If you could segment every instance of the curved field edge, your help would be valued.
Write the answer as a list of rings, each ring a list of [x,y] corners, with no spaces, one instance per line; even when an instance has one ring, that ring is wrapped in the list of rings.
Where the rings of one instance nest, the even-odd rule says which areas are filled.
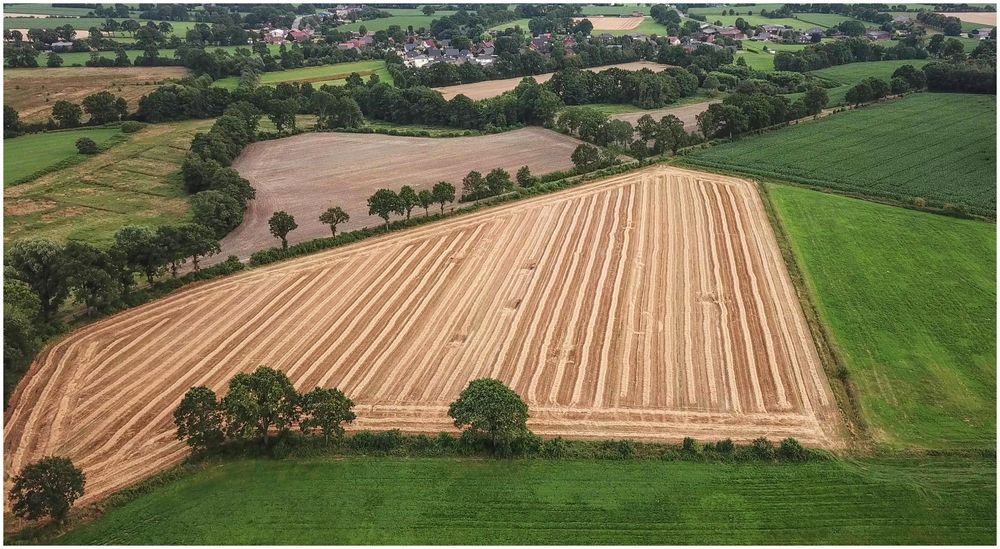
[[[56,540],[65,544],[715,544],[817,543],[840,544],[993,544],[996,537],[996,459],[923,456],[919,458],[885,458],[778,465],[640,461],[483,460],[436,458],[369,458],[268,461],[250,460],[211,467],[153,490]]]
[[[906,202],[918,197],[939,208],[946,203],[963,204],[972,212],[993,217],[996,212],[996,96],[941,93],[918,93],[899,99],[835,114],[812,122],[786,127],[757,136],[746,137],[712,147],[690,151],[680,160],[687,165],[778,179],[841,191]]]
[[[357,428],[434,432],[449,428],[445,409],[467,380],[488,375],[509,381],[532,405],[535,432],[545,436],[678,440],[684,436],[749,440],[765,434],[774,439],[793,436],[811,445],[840,446],[829,430],[838,416],[798,307],[754,187],[746,181],[660,168],[637,175],[612,178],[521,207],[496,210],[400,235],[406,239],[380,238],[337,255],[323,254],[199,286],[92,326],[46,350],[16,393],[7,420],[8,468],[17,469],[34,453],[57,451],[71,456],[91,477],[93,499],[183,459],[187,450],[173,439],[168,414],[188,386],[205,384],[219,391],[235,372],[264,363],[285,370],[300,387],[334,384],[359,401]],[[674,319],[677,329],[656,338],[620,328],[644,307]],[[538,361],[547,349],[578,348],[575,368],[565,360]],[[674,227],[689,226],[694,239],[721,244],[685,246]],[[628,241],[634,213],[635,226],[642,227],[627,254],[614,241]],[[658,273],[626,258],[648,256],[652,249]],[[547,290],[561,271],[572,273],[558,293]],[[177,374],[149,367],[154,361],[175,365]],[[652,288],[635,308],[631,295],[641,288]],[[361,272],[340,286],[340,272]],[[672,301],[657,295],[664,288],[675,288]],[[492,227],[523,238],[497,238]],[[539,321],[540,315],[555,318],[566,328]],[[129,395],[117,403],[101,400],[116,393]],[[676,190],[683,196],[683,204],[665,199]],[[494,326],[518,321],[507,334]],[[596,291],[568,292],[567,287],[595,287]],[[356,300],[350,293],[370,291],[372,296]],[[375,257],[368,269],[351,267]],[[731,307],[704,307],[705,299]],[[695,368],[704,351],[708,367]],[[655,304],[677,302],[667,311]],[[408,348],[425,350],[414,358]],[[531,341],[522,348],[509,341]],[[693,342],[680,343],[688,331]]]
[[[767,193],[791,245],[808,292],[845,367],[873,440],[895,447],[946,448],[993,448],[996,443],[996,316],[996,225],[940,216],[785,185],[765,184]]]

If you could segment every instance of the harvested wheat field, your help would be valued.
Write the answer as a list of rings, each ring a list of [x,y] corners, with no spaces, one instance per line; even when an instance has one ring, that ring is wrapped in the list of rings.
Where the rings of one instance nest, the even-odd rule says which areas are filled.
[[[490,98],[512,90],[522,81],[524,77],[496,80],[490,80],[474,83],[433,88],[441,93],[447,101],[460,94],[474,100],[478,100]],[[648,69],[658,72],[670,66],[648,61],[637,61],[612,65],[608,65],[588,68],[587,70],[598,72],[612,68],[618,68],[631,71],[637,71],[643,69]],[[549,80],[554,73],[546,73],[532,76],[538,83],[543,83]]]
[[[577,23],[585,19],[589,20],[592,24],[595,31],[621,30],[631,30],[637,28],[643,21],[644,17],[625,17],[603,16],[588,16],[586,17],[577,17],[572,19]]]
[[[720,102],[722,100],[710,100],[704,102],[655,110],[638,111],[611,115],[610,118],[626,121],[635,126],[641,117],[648,114],[658,121],[663,117],[669,115],[673,115],[680,119],[684,124],[684,129],[689,132],[693,131],[697,129],[697,116],[706,110],[711,104]]]
[[[446,409],[470,380],[486,376],[500,378],[522,395],[530,406],[529,426],[539,435],[678,441],[686,435],[705,440],[795,437],[813,446],[840,446],[837,409],[758,194],[747,180],[657,167],[277,264],[193,287],[78,330],[43,352],[15,392],[6,414],[4,468],[11,472],[44,455],[69,455],[88,475],[87,501],[98,498],[182,459],[188,449],[174,438],[171,412],[189,387],[204,384],[221,393],[231,375],[265,364],[285,371],[300,391],[318,386],[342,388],[358,405],[353,429],[400,429],[411,432],[453,430]]]
[[[275,211],[283,210],[293,215],[299,227],[289,235],[289,241],[295,243],[330,235],[330,229],[317,219],[330,206],[340,206],[352,216],[350,222],[338,226],[338,232],[383,224],[382,218],[368,215],[367,198],[380,188],[398,189],[403,185],[409,185],[419,192],[442,180],[452,183],[461,193],[462,178],[474,169],[484,174],[500,166],[513,176],[518,168],[527,165],[535,175],[572,168],[571,154],[581,141],[552,131],[536,127],[483,136],[447,138],[427,138],[345,133],[313,133],[251,144],[233,165],[256,189],[256,199],[250,202],[243,223],[222,241],[222,251],[205,264],[221,261],[230,254],[246,259],[254,252],[280,244],[269,232],[268,220]],[[412,215],[424,215],[423,210],[417,207]]]
[[[995,27],[996,25],[996,12],[944,12],[939,14],[951,17],[955,17],[963,21],[986,26]]]
[[[149,93],[167,80],[180,79],[188,74],[187,69],[180,67],[120,67],[108,68],[86,67],[64,67],[40,69],[4,69],[4,103],[13,107],[19,111],[21,119],[30,122],[45,121],[50,115],[55,101],[64,100],[79,104],[87,96],[104,90],[127,99],[129,110],[133,112],[137,109],[139,98]]]

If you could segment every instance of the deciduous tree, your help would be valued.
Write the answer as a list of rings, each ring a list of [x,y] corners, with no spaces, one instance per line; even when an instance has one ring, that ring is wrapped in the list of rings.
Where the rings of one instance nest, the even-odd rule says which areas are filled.
[[[287,234],[298,227],[293,216],[283,211],[279,211],[274,213],[268,222],[271,234],[276,238],[281,240],[283,249],[287,249]]]
[[[8,275],[27,284],[39,297],[43,321],[49,321],[69,294],[70,287],[68,281],[66,256],[62,247],[48,240],[26,240],[24,241],[15,241],[8,246],[5,263]]]
[[[435,184],[432,189],[432,193],[434,197],[434,201],[440,205],[442,215],[444,212],[444,207],[446,203],[453,202],[455,199],[455,188],[452,184],[442,181]]]
[[[419,204],[419,199],[416,193],[410,185],[403,185],[400,190],[398,196],[402,208],[405,212],[407,220],[411,219],[411,210]]]
[[[52,116],[58,123],[61,128],[70,128],[79,126],[81,124],[82,110],[79,105],[63,100],[59,100],[54,103],[52,111]]]
[[[388,189],[379,189],[368,199],[369,215],[377,215],[385,221],[386,230],[389,231],[389,217],[394,213],[402,215],[404,209],[401,201],[398,195],[394,192]]]
[[[260,438],[264,446],[268,446],[268,433],[272,426],[283,432],[298,420],[298,394],[284,373],[267,367],[261,366],[251,374],[239,373],[230,380],[227,394],[222,401],[228,435],[237,438]]]
[[[468,386],[450,406],[448,414],[454,421],[455,426],[459,428],[467,428],[473,433],[487,438],[496,451],[527,431],[528,408],[519,395],[508,387],[500,380],[488,378],[473,380]]]
[[[220,404],[214,391],[203,386],[197,386],[188,390],[173,414],[177,439],[183,441],[197,451],[205,451],[216,447],[224,441],[223,416]]]
[[[326,389],[318,387],[312,391],[302,396],[302,410],[303,418],[299,424],[304,433],[314,429],[319,429],[328,443],[331,436],[341,437],[344,432],[343,423],[352,421],[357,417],[352,410],[354,404],[344,393],[337,389]]]
[[[85,474],[75,466],[69,458],[61,457],[46,457],[24,467],[14,478],[9,497],[12,511],[15,515],[29,520],[33,520],[47,516],[53,519],[60,524],[64,521],[73,503],[84,494]]]
[[[420,205],[425,211],[425,216],[429,215],[429,208],[434,202],[434,196],[431,190],[424,189],[418,192],[417,197],[418,201]]]
[[[339,224],[348,222],[350,218],[349,214],[338,206],[329,208],[320,215],[319,219],[321,222],[330,226],[332,235],[335,236],[337,227]]]

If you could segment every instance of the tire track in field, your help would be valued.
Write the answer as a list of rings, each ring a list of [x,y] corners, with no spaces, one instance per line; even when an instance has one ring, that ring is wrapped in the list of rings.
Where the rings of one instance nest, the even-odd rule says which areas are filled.
[[[336,385],[357,402],[358,421],[350,428],[399,428],[410,433],[452,429],[446,406],[475,376],[497,376],[523,394],[531,411],[530,427],[544,436],[677,441],[685,435],[707,439],[793,436],[806,443],[836,448],[840,443],[836,407],[762,204],[752,184],[738,179],[659,166],[516,203],[509,204],[200,284],[77,330],[44,349],[18,388],[5,415],[5,466],[10,473],[48,453],[68,455],[88,473],[88,493],[81,503],[94,500],[180,460],[188,451],[174,436],[171,414],[187,387],[203,384],[222,394],[231,375],[265,364],[285,370],[299,391]]]

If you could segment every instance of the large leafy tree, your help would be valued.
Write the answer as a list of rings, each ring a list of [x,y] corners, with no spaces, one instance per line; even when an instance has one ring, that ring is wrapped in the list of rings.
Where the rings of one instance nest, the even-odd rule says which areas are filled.
[[[287,238],[287,234],[298,227],[293,216],[283,211],[279,211],[274,213],[268,222],[271,234],[276,238],[281,240],[283,249],[287,249],[288,245]]]
[[[91,124],[103,124],[116,121],[127,115],[127,104],[125,99],[114,95],[107,91],[103,91],[86,97],[82,100],[83,109],[90,117]]]
[[[404,211],[402,202],[396,193],[388,189],[379,189],[368,199],[369,215],[377,215],[385,221],[386,230],[389,231],[389,217],[394,213],[402,215]]]
[[[500,379],[482,378],[471,382],[468,386],[450,406],[448,413],[457,428],[466,428],[470,431],[489,440],[495,451],[500,449],[527,431],[528,407],[518,394],[508,387]]]
[[[148,283],[152,285],[154,277],[160,273],[167,262],[163,247],[152,230],[146,226],[128,225],[120,229],[115,235],[115,246],[125,261],[126,265],[134,271],[142,272],[147,278]]]
[[[10,493],[11,510],[15,515],[29,520],[33,520],[47,516],[60,523],[64,521],[74,501],[84,494],[85,476],[81,470],[75,467],[70,459],[62,457],[45,457],[39,461],[28,465],[15,476]]]
[[[407,220],[411,219],[411,210],[419,204],[419,199],[417,194],[412,187],[408,185],[403,185],[400,190],[398,196],[402,207],[405,212]]]
[[[301,411],[304,416],[300,423],[301,429],[305,432],[314,429],[319,429],[328,443],[331,436],[341,437],[344,432],[343,423],[352,421],[357,417],[352,410],[354,404],[344,393],[337,389],[326,389],[318,387],[302,397]]]
[[[14,241],[8,248],[5,262],[5,266],[11,276],[26,283],[39,297],[42,318],[46,321],[50,320],[68,295],[70,290],[67,274],[67,258],[62,247],[50,241],[44,240]]]
[[[434,196],[431,190],[424,189],[417,193],[417,199],[420,205],[425,211],[425,216],[429,215],[429,208],[434,202]]]
[[[267,367],[261,366],[251,374],[239,373],[229,381],[228,394],[222,399],[222,406],[225,416],[228,435],[238,438],[260,438],[264,446],[268,446],[268,433],[273,426],[282,432],[298,420],[298,394],[284,373]]]
[[[183,440],[196,451],[205,451],[216,447],[224,441],[222,410],[214,392],[203,385],[189,389],[174,412],[174,421],[177,428],[176,435],[178,440]]]
[[[120,296],[120,285],[117,275],[117,267],[111,254],[88,243],[72,241],[65,246],[68,282],[76,300],[87,305],[88,313],[111,311]]]
[[[52,113],[52,117],[58,122],[60,127],[65,128],[71,128],[81,125],[82,111],[80,106],[68,101],[60,100],[53,105]]]
[[[337,227],[339,224],[348,222],[351,219],[348,213],[338,206],[339,207],[331,207],[320,215],[319,219],[321,222],[330,226],[332,235],[335,236]]]
[[[446,203],[453,202],[455,198],[456,189],[453,185],[444,181],[442,181],[435,184],[432,189],[434,201],[440,205],[442,215],[444,212],[444,207]]]

